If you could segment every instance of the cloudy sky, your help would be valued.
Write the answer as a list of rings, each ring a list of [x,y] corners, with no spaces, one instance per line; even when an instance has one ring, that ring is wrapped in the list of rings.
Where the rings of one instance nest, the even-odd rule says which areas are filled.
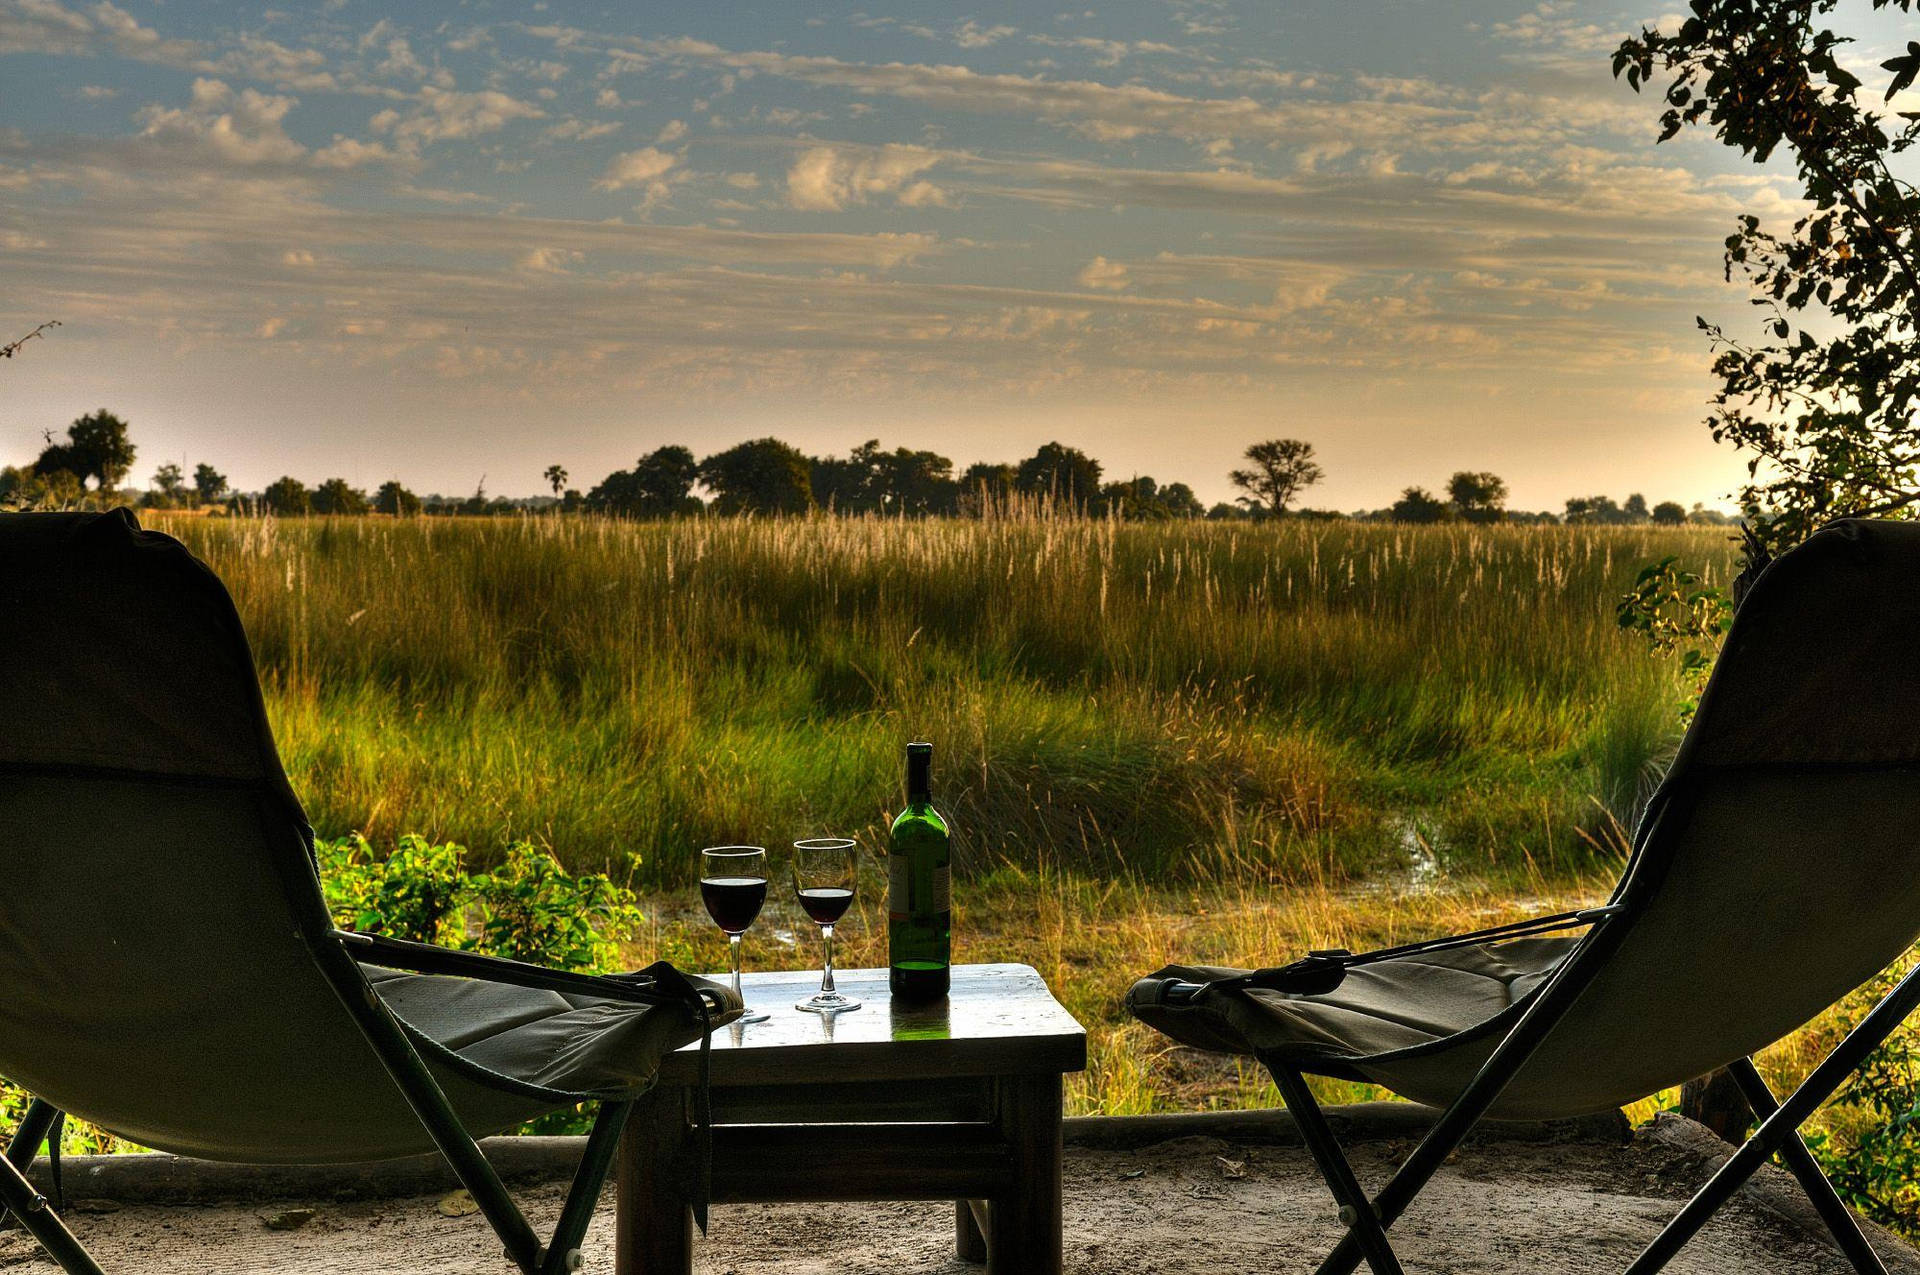
[[[1226,498],[1225,473],[1250,441],[1278,435],[1311,439],[1329,470],[1313,504],[1372,508],[1462,467],[1501,472],[1526,508],[1589,492],[1715,501],[1739,473],[1699,426],[1711,385],[1696,313],[1750,323],[1740,292],[1720,281],[1719,247],[1737,211],[1786,216],[1781,185],[1699,140],[1654,147],[1657,106],[1610,79],[1607,53],[1654,10],[1596,3],[1177,0],[851,10],[816,5],[375,4],[346,0],[292,7],[0,0],[0,339],[55,317],[65,326],[0,368],[0,463],[30,460],[42,430],[104,405],[133,421],[142,481],[161,460],[210,461],[255,489],[283,473],[445,492],[533,493],[556,462],[582,487],[665,441],[707,450],[771,432],[818,453],[874,438],[937,449],[959,461],[1018,458],[1052,437],[1088,449],[1117,477],[1144,472]]]

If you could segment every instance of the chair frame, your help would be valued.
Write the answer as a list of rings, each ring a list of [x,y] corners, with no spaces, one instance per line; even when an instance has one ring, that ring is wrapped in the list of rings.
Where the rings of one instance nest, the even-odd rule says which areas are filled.
[[[1612,958],[1660,881],[1644,851],[1664,826],[1682,826],[1692,804],[1690,787],[1677,787],[1656,796],[1655,811],[1613,906],[1599,910],[1583,942],[1549,977],[1482,1066],[1378,1193],[1368,1197],[1305,1081],[1303,1069],[1280,1059],[1263,1057],[1317,1167],[1333,1195],[1347,1233],[1317,1269],[1317,1275],[1351,1275],[1363,1261],[1375,1275],[1401,1275],[1387,1232],[1477,1125]],[[1920,969],[1915,969],[1887,994],[1785,1101],[1778,1101],[1747,1056],[1730,1062],[1727,1067],[1760,1121],[1759,1127],[1635,1259],[1624,1275],[1652,1275],[1662,1269],[1768,1159],[1778,1153],[1800,1184],[1833,1239],[1859,1275],[1887,1275],[1886,1268],[1798,1134],[1801,1127],[1920,1005]]]
[[[465,1130],[447,1097],[402,1025],[365,979],[361,964],[475,978],[544,990],[581,993],[637,1004],[697,1006],[704,1033],[723,1006],[701,989],[670,990],[648,977],[584,975],[503,959],[329,928],[317,933],[301,928],[311,955],[418,1119],[502,1242],[506,1257],[525,1275],[565,1275],[582,1267],[580,1246],[607,1180],[634,1098],[601,1098],[583,1155],[550,1238],[544,1245],[475,1139]],[[0,1221],[12,1213],[68,1275],[105,1275],[101,1268],[45,1198],[25,1175],[61,1112],[35,1096],[0,1159]]]

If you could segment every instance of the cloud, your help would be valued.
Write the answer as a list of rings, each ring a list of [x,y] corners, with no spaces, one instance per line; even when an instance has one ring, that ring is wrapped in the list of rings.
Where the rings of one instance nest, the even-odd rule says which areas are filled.
[[[618,121],[588,121],[576,118],[571,118],[550,126],[542,132],[542,139],[550,141],[587,141],[610,135],[621,130],[624,125]]]
[[[1081,286],[1101,290],[1122,290],[1129,286],[1128,267],[1123,263],[1111,262],[1102,256],[1096,256],[1078,273],[1077,280]]]
[[[518,262],[518,268],[524,272],[553,274],[566,273],[568,267],[585,260],[585,254],[575,249],[544,247],[535,247],[528,250]]]
[[[69,8],[55,0],[0,0],[0,54],[21,53],[92,56],[109,55],[184,67],[200,55],[203,46],[197,42],[165,39],[152,29],[142,26],[129,12],[103,0],[84,10]]]
[[[337,134],[330,144],[313,152],[310,161],[317,167],[329,169],[349,169],[368,164],[380,163],[407,166],[411,163],[409,157],[397,153],[381,142],[367,142]]]
[[[679,156],[661,151],[650,146],[615,156],[609,163],[604,173],[594,184],[597,189],[616,190],[648,183],[668,172],[679,161]]]
[[[805,211],[831,211],[869,202],[875,197],[891,194],[900,202],[915,207],[946,202],[944,192],[930,183],[911,180],[939,162],[939,153],[916,146],[892,144],[877,148],[814,147],[803,152],[786,174],[788,206]]]
[[[411,145],[472,138],[497,131],[513,120],[546,118],[543,110],[496,90],[468,92],[450,90],[424,85],[416,105],[405,112],[393,109],[383,110],[369,121],[376,132],[391,133],[398,144]]]
[[[296,103],[296,98],[265,95],[249,88],[236,94],[225,82],[203,78],[193,81],[190,104],[184,108],[146,107],[138,115],[144,126],[143,137],[169,144],[203,150],[228,165],[289,164],[304,158],[307,149],[286,134],[281,122]]]
[[[688,133],[688,127],[684,121],[675,118],[661,128],[655,139],[656,145],[666,145],[682,138]]]

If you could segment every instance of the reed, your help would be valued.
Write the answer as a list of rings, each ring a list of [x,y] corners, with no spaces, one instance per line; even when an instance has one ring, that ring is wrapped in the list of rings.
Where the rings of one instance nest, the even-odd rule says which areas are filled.
[[[466,844],[483,860],[517,837],[548,844],[564,861],[655,889],[685,885],[696,845],[731,839],[777,842],[825,829],[876,839],[897,802],[901,744],[916,735],[936,742],[938,799],[962,831],[963,864],[975,875],[1005,866],[1139,880],[1286,884],[1349,883],[1409,868],[1510,880],[1582,873],[1607,857],[1677,735],[1675,672],[1614,626],[1611,607],[1641,561],[1671,552],[1721,579],[1731,556],[1724,532],[1696,529],[1405,527],[1336,523],[1130,525],[1094,520],[701,519],[641,524],[593,519],[174,519],[158,521],[212,564],[231,588],[252,636],[282,754],[318,828],[390,841],[405,830]]]

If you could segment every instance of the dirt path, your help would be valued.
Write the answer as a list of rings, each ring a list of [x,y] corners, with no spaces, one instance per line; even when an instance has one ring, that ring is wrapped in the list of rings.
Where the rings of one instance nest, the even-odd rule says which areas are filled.
[[[1394,1232],[1408,1271],[1457,1275],[1618,1272],[1711,1170],[1703,1133],[1671,1123],[1627,1146],[1486,1144],[1461,1153]],[[1067,1163],[1067,1269],[1077,1275],[1180,1275],[1231,1271],[1308,1272],[1338,1235],[1332,1207],[1302,1151],[1281,1147],[1236,1147],[1211,1139],[1189,1138],[1135,1151],[1070,1150]],[[263,1219],[295,1205],[184,1207],[81,1206],[73,1225],[113,1275],[228,1275],[232,1273],[407,1272],[417,1275],[508,1275],[482,1219],[442,1216],[428,1197],[393,1201],[311,1204],[316,1216],[295,1230],[269,1230]],[[861,1275],[978,1272],[953,1258],[950,1209],[940,1205],[720,1207],[696,1269],[708,1275]],[[1792,1201],[1791,1180],[1771,1169],[1759,1190],[1740,1199],[1669,1268],[1678,1275],[1847,1275],[1849,1267],[1833,1248],[1768,1201]],[[0,1270],[52,1271],[18,1230],[0,1234]],[[1353,1157],[1364,1180],[1379,1183],[1406,1147],[1372,1143]],[[611,1272],[611,1196],[589,1240],[587,1271]],[[561,1190],[549,1186],[526,1194],[530,1214],[543,1221],[556,1213]],[[1895,1275],[1920,1275],[1920,1260],[1903,1246],[1888,1256]]]

